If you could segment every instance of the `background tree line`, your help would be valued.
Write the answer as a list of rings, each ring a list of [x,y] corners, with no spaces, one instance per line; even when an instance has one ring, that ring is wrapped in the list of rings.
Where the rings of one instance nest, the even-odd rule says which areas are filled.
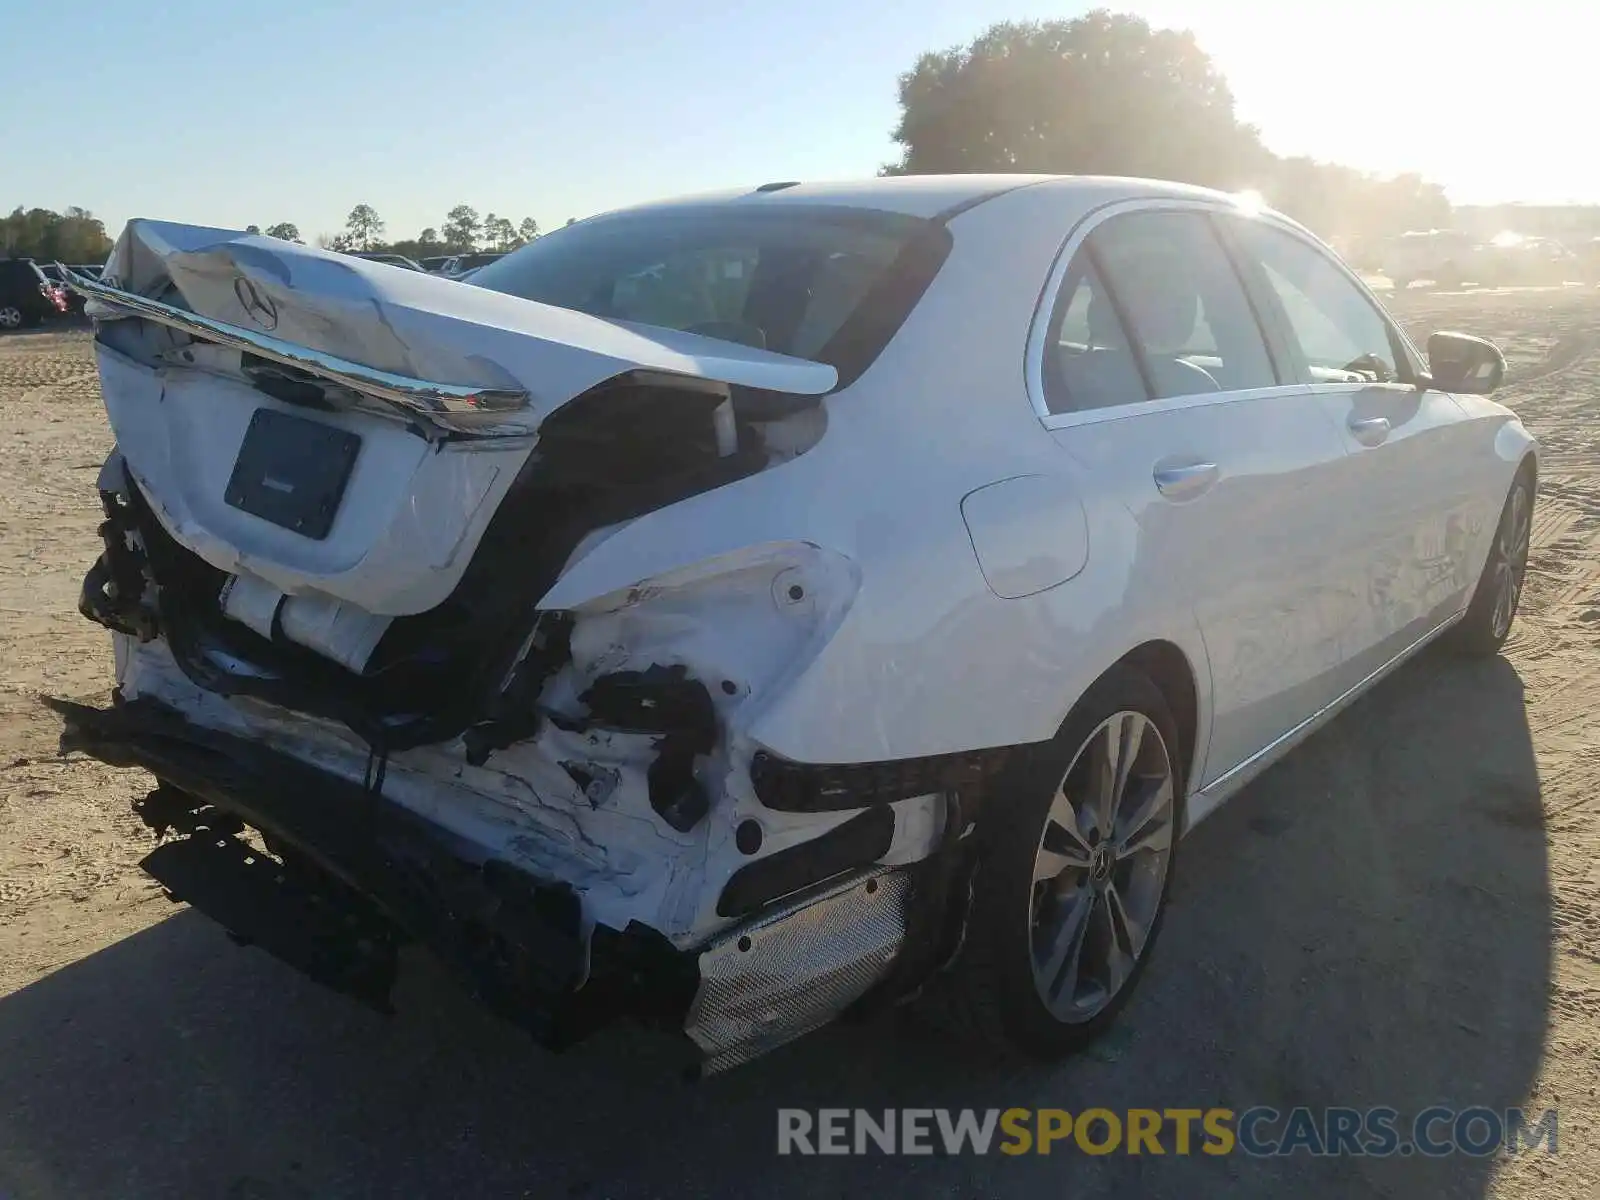
[[[320,247],[340,251],[381,252],[399,254],[414,259],[430,256],[465,253],[477,250],[510,251],[537,238],[541,232],[537,222],[530,216],[514,223],[511,218],[490,213],[482,217],[471,205],[459,204],[450,209],[441,225],[426,227],[414,238],[385,241],[386,224],[371,204],[361,203],[351,210],[344,230],[337,234],[320,234],[315,240]],[[265,232],[277,237],[272,227]]]
[[[318,235],[316,243],[323,248],[396,253],[416,258],[433,255],[464,253],[479,249],[508,251],[540,236],[539,225],[529,216],[514,224],[511,219],[491,213],[481,217],[473,207],[463,204],[452,207],[440,228],[426,227],[416,238],[384,241],[385,223],[372,206],[363,202],[352,209],[342,233]],[[83,208],[70,207],[64,214],[41,208],[25,209],[19,205],[10,215],[0,219],[0,257],[27,257],[45,261],[59,260],[69,263],[102,263],[113,245],[101,221]],[[302,244],[304,240],[295,222],[281,222],[264,227],[251,223],[244,231]]]
[[[1189,32],[1154,28],[1138,17],[1098,10],[1072,20],[996,24],[967,46],[927,53],[899,81],[901,119],[892,136],[902,149],[901,159],[882,168],[885,175],[960,172],[1027,172],[1140,176],[1261,193],[1268,203],[1328,239],[1350,243],[1401,231],[1449,226],[1452,209],[1441,187],[1412,174],[1386,178],[1304,157],[1279,157],[1263,146],[1257,129],[1238,120],[1228,82]]]
[[[0,257],[29,257],[48,262],[56,260],[71,264],[98,264],[103,262],[112,244],[101,221],[84,208],[68,207],[64,214],[42,208],[25,209],[19,205],[8,216],[0,217]]]

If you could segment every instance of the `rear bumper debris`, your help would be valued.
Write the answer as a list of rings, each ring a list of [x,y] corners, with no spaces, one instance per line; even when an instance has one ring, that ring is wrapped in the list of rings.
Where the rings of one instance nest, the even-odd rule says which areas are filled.
[[[153,702],[135,701],[105,709],[53,701],[66,720],[61,749],[82,751],[113,765],[144,767],[162,784],[135,807],[156,832],[180,835],[156,848],[141,865],[177,898],[209,914],[242,941],[255,944],[328,986],[385,1010],[397,946],[412,941],[429,947],[485,1004],[553,1050],[567,1047],[610,1020],[625,1016],[680,1029],[698,983],[695,960],[637,922],[622,932],[598,926],[585,937],[577,898],[568,887],[541,881],[372,792],[253,742],[206,729]],[[267,855],[239,837],[245,824],[261,832]]]
[[[563,1049],[618,1018],[689,1035],[709,1073],[735,1066],[828,1022],[892,978],[906,940],[918,871],[868,867],[766,906],[696,950],[677,950],[661,933],[635,921],[621,931],[597,924],[585,931],[579,898],[568,885],[542,880],[384,797],[380,787],[349,782],[262,744],[203,727],[158,702],[140,698],[101,709],[55,699],[48,703],[66,719],[61,750],[83,752],[112,765],[145,768],[160,784],[134,808],[162,841],[140,864],[171,896],[210,915],[239,943],[260,947],[314,980],[384,1012],[389,1011],[398,951],[407,942],[427,946],[479,1000],[553,1050]]]

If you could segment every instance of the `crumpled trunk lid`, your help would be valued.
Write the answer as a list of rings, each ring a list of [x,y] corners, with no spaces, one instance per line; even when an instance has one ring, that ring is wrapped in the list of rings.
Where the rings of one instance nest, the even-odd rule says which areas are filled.
[[[430,275],[263,236],[205,227],[135,219],[128,224],[107,263],[106,282],[139,295],[155,296],[170,283],[184,308],[252,332],[397,375],[441,383],[526,390],[527,406],[503,421],[507,427],[530,431],[554,410],[611,377],[637,370],[803,395],[829,392],[838,379],[833,367],[695,334],[603,319]],[[114,306],[99,304],[89,311],[94,316],[115,315]]]
[[[565,404],[619,380],[648,379],[662,399],[739,386],[812,397],[836,385],[834,368],[694,334],[606,320],[407,270],[260,236],[196,226],[135,219],[122,233],[100,282],[75,278],[100,326],[98,352],[108,415],[129,472],[170,537],[217,569],[252,581],[259,608],[277,594],[320,597],[319,621],[339,622],[341,604],[387,617],[424,612],[443,601],[458,584],[481,535],[532,454],[543,422]]]

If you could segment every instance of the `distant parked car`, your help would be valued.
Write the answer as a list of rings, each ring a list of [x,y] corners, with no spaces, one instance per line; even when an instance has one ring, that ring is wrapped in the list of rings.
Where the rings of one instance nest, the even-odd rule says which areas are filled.
[[[1587,277],[1589,269],[1576,253],[1555,239],[1506,233],[1497,237],[1483,247],[1482,260],[1484,278],[1478,281],[1489,286],[1519,285],[1557,285],[1570,281],[1580,281]]]
[[[468,272],[487,265],[502,258],[504,254],[497,252],[478,252],[453,256],[445,260],[439,269],[438,273],[458,280]]]
[[[418,261],[425,272],[432,274],[441,274],[445,265],[453,260],[455,256],[448,255],[427,256]]]
[[[68,309],[65,289],[50,279],[31,258],[0,260],[0,330],[9,331],[37,324],[65,313]]]
[[[1457,230],[1410,231],[1390,240],[1380,256],[1379,266],[1396,290],[1405,290],[1413,281],[1426,280],[1442,287],[1455,287],[1467,280],[1479,282],[1482,247],[1470,234]]]
[[[352,256],[370,261],[384,263],[423,273],[424,268],[414,260],[399,254],[374,252],[351,252]]]
[[[1460,230],[1435,230],[1404,234],[1388,243],[1381,266],[1396,290],[1403,290],[1413,281],[1426,280],[1437,286],[1451,288],[1470,283],[1485,287],[1520,285],[1557,285],[1586,278],[1590,271],[1579,256],[1556,240],[1505,231],[1488,240],[1479,240]]]

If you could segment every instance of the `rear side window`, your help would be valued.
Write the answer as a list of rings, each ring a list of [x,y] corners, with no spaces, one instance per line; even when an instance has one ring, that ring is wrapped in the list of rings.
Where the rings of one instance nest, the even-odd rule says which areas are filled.
[[[603,317],[692,332],[834,365],[845,385],[861,372],[890,340],[932,279],[948,250],[948,234],[936,223],[896,213],[793,205],[760,210],[738,205],[709,205],[598,218],[558,230],[484,267],[472,277],[475,285]]]
[[[1146,212],[1111,218],[1091,233],[1068,272],[1055,314],[1056,328],[1049,342],[1045,374],[1046,401],[1051,412],[1079,411],[1152,398],[1167,398],[1274,386],[1280,381],[1243,286],[1205,214],[1185,212]]]
[[[1248,268],[1258,270],[1288,329],[1292,348],[1299,352],[1306,380],[1313,382],[1390,382],[1409,377],[1409,366],[1400,343],[1386,318],[1329,256],[1302,239],[1259,221],[1235,220],[1231,226]]]
[[[1099,409],[1140,402],[1150,397],[1134,356],[1126,351],[1128,340],[1113,300],[1089,255],[1080,251],[1064,282],[1057,333],[1047,341],[1044,381],[1048,409],[1053,413]]]

